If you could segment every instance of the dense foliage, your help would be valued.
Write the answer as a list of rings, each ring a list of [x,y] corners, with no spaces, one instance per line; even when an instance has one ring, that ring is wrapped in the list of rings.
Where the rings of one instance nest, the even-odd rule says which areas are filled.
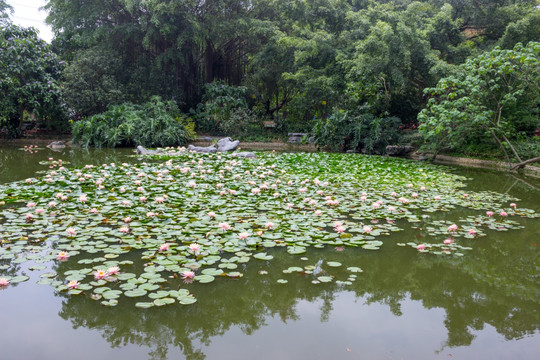
[[[36,31],[32,28],[23,28],[13,24],[9,20],[5,19],[0,22],[0,74],[0,127],[5,124],[10,135],[14,137],[19,135],[23,125],[23,121],[26,113],[32,113],[42,119],[50,127],[58,124],[63,118],[63,111],[60,99],[61,93],[57,82],[64,64],[45,42],[39,39]]]
[[[132,146],[141,145],[146,147],[169,146],[183,145],[194,137],[194,127],[192,121],[181,114],[175,103],[171,101],[164,102],[158,97],[153,97],[150,101],[142,105],[127,103],[120,105],[112,106],[108,111],[74,123],[72,130],[74,143],[79,143],[84,147],[101,147]]]
[[[538,87],[540,80],[540,42],[531,42],[525,47],[519,42],[512,51],[496,48],[471,59],[456,69],[455,74],[440,80],[436,87],[425,89],[431,97],[426,108],[418,115],[422,124],[420,128],[430,146],[436,149],[443,147],[454,149],[489,138],[494,139],[509,159],[507,147],[518,160],[523,161],[512,144],[512,140],[531,137],[540,124],[539,112],[540,94]]]
[[[48,0],[48,20],[55,32],[54,51],[69,63],[63,72],[62,92],[71,117],[76,120],[104,112],[111,106],[126,102],[140,104],[155,96],[174,101],[183,113],[192,113],[198,132],[233,135],[262,130],[263,121],[273,121],[276,126],[272,131],[276,133],[319,131],[330,115],[343,113],[375,119],[396,118],[406,127],[416,126],[418,113],[426,106],[425,88],[435,88],[439,80],[455,74],[456,67],[498,45],[510,50],[519,42],[540,41],[537,23],[540,11],[535,0],[418,0],[250,0],[179,1],[163,0],[106,0],[78,1]],[[349,141],[341,137],[334,148],[342,148]],[[380,143],[394,141],[395,134],[391,136]],[[341,129],[329,137],[340,137]]]

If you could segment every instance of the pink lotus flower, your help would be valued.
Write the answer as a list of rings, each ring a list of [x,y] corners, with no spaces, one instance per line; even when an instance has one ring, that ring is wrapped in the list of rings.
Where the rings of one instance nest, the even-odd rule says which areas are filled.
[[[377,202],[373,202],[375,203],[371,203],[373,204],[371,205],[373,209],[377,209],[380,208],[381,204]]]
[[[160,204],[164,203],[165,199],[162,197],[156,197],[155,200],[156,203]]]
[[[25,216],[27,222],[31,222],[32,221],[34,217],[33,214],[29,213],[28,212]]]
[[[453,232],[457,230],[458,228],[459,227],[455,224],[453,224],[449,226],[447,230],[451,232]]]
[[[189,186],[193,188],[196,187],[196,183],[194,181],[190,181],[189,184]],[[194,175],[193,173],[192,175]]]
[[[9,283],[10,283],[8,279],[4,278],[0,278],[0,287],[4,287],[9,285]]]
[[[69,236],[74,236],[76,235],[76,231],[75,229],[70,227],[71,228],[66,229],[66,233],[67,232]]]
[[[267,222],[265,225],[266,228],[269,229],[273,228],[275,225],[275,224],[271,222]]]
[[[425,245],[423,244],[419,244],[417,247],[418,250],[425,250]]]
[[[318,216],[322,215],[322,211],[321,210],[317,210],[313,213],[316,213],[314,214]]]
[[[254,194],[258,194],[260,193],[260,189],[258,188],[255,188],[251,189],[251,192]]]
[[[517,208],[517,205],[515,203],[511,203],[509,206],[515,209]]]
[[[416,199],[417,197],[418,199],[418,194],[416,193],[412,193],[412,195],[411,196]]]
[[[447,245],[448,245],[453,243],[454,241],[454,239],[450,238],[446,239],[442,242]]]
[[[170,245],[171,244],[165,243],[161,245],[160,246],[159,250],[160,252],[167,251],[169,249]]]
[[[36,203],[34,202],[30,202],[25,205],[29,208],[34,208],[36,205]]]
[[[263,235],[263,231],[258,231],[256,234],[260,237]]]
[[[131,204],[129,200],[123,200],[122,203],[123,206],[130,206]]]
[[[241,232],[243,233],[238,234],[239,239],[244,240],[248,238],[249,237],[249,233],[245,232]]]
[[[126,223],[129,224],[132,220],[132,218],[128,216],[129,217],[126,217],[122,220]]]
[[[129,233],[130,230],[129,227],[125,226],[123,226],[119,228],[119,231],[122,233]]]
[[[191,243],[189,246],[190,250],[196,254],[198,254],[200,250],[200,245],[196,243]]]
[[[95,208],[92,208],[89,212],[93,214],[97,214],[98,212],[99,211]]]
[[[508,215],[507,212],[503,211],[502,210],[499,214],[500,216],[505,217]]]
[[[70,255],[66,252],[62,252],[64,251],[60,252],[56,255],[57,260],[61,261],[65,261],[68,260],[69,256]]]
[[[48,207],[50,208],[55,207],[57,203],[53,201],[52,201],[48,203]]]
[[[37,208],[36,211],[37,214],[40,215],[44,213],[44,209],[42,208]]]
[[[146,216],[150,218],[155,216],[155,213],[151,212],[147,212],[146,215]]]
[[[346,227],[342,225],[337,225],[339,226],[334,227],[334,230],[339,233],[343,233],[346,229]]]
[[[437,196],[434,197],[434,200],[438,200],[437,201],[441,199],[441,197],[437,195]]]
[[[182,278],[185,280],[189,279],[190,280],[194,278],[195,274],[193,271],[186,270],[181,273]]]
[[[94,279],[99,280],[106,278],[109,274],[107,271],[100,269],[95,272],[94,273]]]
[[[83,194],[79,196],[79,201],[83,203],[86,203],[84,202],[88,201],[88,199],[86,194]]]
[[[305,188],[300,188],[299,191],[300,193],[304,193],[307,192],[308,189],[304,187]]]
[[[425,186],[421,186],[420,189],[421,191],[425,191],[426,189],[426,187]]]
[[[404,204],[408,204],[409,202],[409,200],[403,197],[401,197],[397,200],[400,202]]]
[[[472,229],[469,229],[468,232],[469,235],[474,235],[472,236],[476,235],[477,231],[476,233],[476,230]]]
[[[395,211],[395,207],[391,206],[386,209],[390,212],[391,212]]]
[[[486,211],[486,215],[489,217],[493,216],[494,214],[494,212],[492,211]]]
[[[368,226],[363,226],[363,230],[365,233],[369,233],[373,230],[372,227]]]
[[[146,202],[147,200],[147,198],[143,196],[142,195],[139,199],[140,202]]]
[[[107,270],[107,271],[109,275],[116,275],[118,274],[120,270],[119,267],[115,266],[111,267]]]
[[[216,214],[214,212],[210,211],[207,215],[212,218],[215,218]]]
[[[408,184],[407,186],[408,188],[412,188],[413,186],[413,184]]]
[[[468,194],[464,194],[463,196],[464,198],[468,198],[470,196]]]
[[[277,192],[272,195],[276,198],[280,196],[280,193]]]
[[[225,231],[227,231],[231,229],[231,227],[228,223],[222,222],[224,223],[220,223],[218,226]]]
[[[79,288],[77,287],[81,284],[76,280],[71,280],[67,285],[69,289],[74,289]]]

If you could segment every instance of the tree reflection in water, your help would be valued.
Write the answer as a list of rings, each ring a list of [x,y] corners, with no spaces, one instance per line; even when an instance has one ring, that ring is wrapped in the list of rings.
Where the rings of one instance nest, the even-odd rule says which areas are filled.
[[[530,251],[534,240],[534,231],[519,240],[519,247],[512,240],[512,234],[497,234],[481,241],[479,248],[462,258],[438,257],[415,253],[393,245],[391,239],[385,241],[385,248],[377,253],[351,248],[339,253],[339,261],[348,266],[360,266],[365,270],[352,285],[342,287],[334,283],[313,285],[311,275],[283,274],[281,270],[289,267],[315,263],[317,259],[336,260],[338,254],[332,250],[314,250],[307,254],[311,260],[304,263],[296,258],[274,249],[271,264],[260,262],[248,264],[241,279],[221,278],[211,284],[183,284],[200,299],[196,304],[187,306],[176,304],[161,308],[141,310],[134,307],[135,299],[122,299],[120,305],[112,309],[101,307],[95,301],[82,297],[65,297],[60,317],[72,322],[73,326],[99,330],[112,347],[134,344],[152,349],[149,355],[152,359],[167,359],[169,348],[174,347],[181,349],[187,359],[205,359],[204,347],[210,345],[213,338],[221,336],[234,327],[238,327],[247,336],[267,325],[270,317],[279,318],[284,324],[300,320],[298,305],[303,301],[321,303],[320,321],[331,319],[335,299],[344,291],[351,291],[360,300],[356,306],[378,303],[387,305],[394,316],[400,317],[402,305],[412,300],[420,301],[425,309],[441,308],[445,313],[444,325],[448,335],[444,347],[469,346],[474,341],[475,333],[489,324],[508,340],[519,339],[540,330],[539,293],[536,275],[529,270],[538,256],[536,250]],[[345,270],[322,266],[324,270],[338,278],[344,278]],[[411,230],[393,237],[415,236]],[[290,281],[284,285],[276,282],[280,277]],[[258,270],[267,270],[269,275],[259,275]],[[414,332],[415,323],[406,325]],[[378,324],[362,324],[375,328]]]

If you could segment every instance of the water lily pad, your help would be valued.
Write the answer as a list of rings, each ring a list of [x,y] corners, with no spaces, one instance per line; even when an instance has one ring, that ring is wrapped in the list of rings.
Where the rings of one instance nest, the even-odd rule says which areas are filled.
[[[340,262],[330,261],[325,263],[327,264],[327,265],[331,267],[340,267],[342,264]]]

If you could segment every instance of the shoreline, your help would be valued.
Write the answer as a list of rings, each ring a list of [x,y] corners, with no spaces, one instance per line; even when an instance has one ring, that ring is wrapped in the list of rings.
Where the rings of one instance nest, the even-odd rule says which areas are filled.
[[[517,171],[509,169],[508,163],[502,161],[486,160],[463,157],[456,157],[442,154],[437,156],[434,161],[430,159],[431,154],[425,154],[421,155],[415,152],[403,157],[419,161],[431,161],[436,164],[451,165],[474,168],[479,168],[488,169],[513,173],[519,173]],[[239,151],[273,151],[296,152],[317,152],[318,150],[316,146],[312,144],[298,144],[273,141],[275,142],[241,142],[238,148]],[[12,139],[0,138],[0,146],[20,146],[31,145],[46,146],[52,142],[60,140],[64,141],[68,147],[72,147],[71,137],[63,135],[54,136]],[[536,178],[540,178],[540,164],[536,166],[527,165],[522,168],[521,173]],[[204,138],[202,139],[196,139],[188,144],[197,146],[207,146],[211,144],[214,139]]]

